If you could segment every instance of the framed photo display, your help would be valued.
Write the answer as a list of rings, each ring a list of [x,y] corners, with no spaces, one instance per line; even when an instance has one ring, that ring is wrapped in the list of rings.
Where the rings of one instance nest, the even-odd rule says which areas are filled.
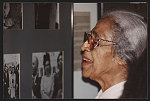
[[[3,60],[4,61],[3,64],[3,97],[6,99],[16,99],[20,98],[20,54],[4,54],[3,57],[4,57]]]
[[[60,51],[62,52],[45,52],[33,53],[32,56],[32,97],[33,99],[37,98],[46,99],[59,98],[59,99],[63,98],[64,92],[63,75],[64,67],[63,69],[64,61],[64,52]]]
[[[23,4],[21,3],[5,2],[3,4],[3,29],[13,29],[15,30],[18,29],[16,30],[21,29],[23,28]]]
[[[56,29],[59,29],[59,3],[50,3],[46,2],[48,3],[34,3],[35,13],[35,29],[54,29],[52,30]]]
[[[73,89],[72,80],[72,43],[72,36],[73,32],[72,27],[73,22],[72,15],[73,17],[72,3],[46,2],[17,2],[19,6],[21,3],[21,18],[23,18],[20,24],[24,26],[18,28],[3,28],[6,26],[2,26],[3,32],[2,30],[3,36],[2,34],[3,46],[3,54],[12,54],[19,53],[19,62],[17,62],[21,68],[19,68],[19,76],[20,80],[19,87],[19,95],[11,98],[20,99],[55,99],[73,98],[72,89]],[[43,18],[41,20],[39,14],[44,13],[51,11],[51,9],[55,16],[48,14],[47,19]],[[48,27],[47,26],[43,28],[38,26],[38,24],[43,21],[46,20]],[[4,55],[4,62],[2,66],[2,72],[0,75],[3,75],[3,68],[7,70],[6,65],[7,60]],[[3,2],[4,8],[6,7],[10,8],[11,4],[16,3],[16,2]],[[43,63],[45,54],[46,56],[50,55],[49,63]],[[49,27],[50,23],[49,20],[56,16],[57,16],[54,21],[53,27]],[[36,63],[35,60],[38,61],[38,65],[35,70],[33,68]],[[49,9],[48,11],[44,10],[44,5],[47,5]],[[8,99],[11,97],[2,97]],[[51,74],[50,78],[46,77]],[[52,86],[45,86],[50,84]],[[39,88],[35,90],[36,86]],[[63,12],[65,12],[65,17],[63,13]],[[3,76],[0,76],[4,80]],[[9,29],[14,29],[10,31]],[[38,80],[35,78],[38,77]],[[2,19],[4,20],[8,18]],[[41,91],[43,91],[42,93],[41,95]],[[7,95],[9,94],[4,94]]]

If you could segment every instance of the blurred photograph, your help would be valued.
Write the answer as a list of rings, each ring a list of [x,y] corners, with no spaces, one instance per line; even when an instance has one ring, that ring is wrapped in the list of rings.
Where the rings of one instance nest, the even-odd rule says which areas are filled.
[[[59,29],[59,3],[36,3],[34,4],[35,12],[35,29]]]
[[[32,53],[32,99],[59,99],[63,98],[63,71],[64,57],[63,52],[42,52],[38,53]]]
[[[22,5],[24,4],[20,3],[14,3],[4,2],[3,5],[3,29],[22,29],[22,25],[23,21],[22,23],[23,19],[22,21],[23,8]]]
[[[4,99],[17,99],[19,98],[20,84],[20,78],[19,80],[20,76],[20,54],[4,54],[3,71],[3,95]]]

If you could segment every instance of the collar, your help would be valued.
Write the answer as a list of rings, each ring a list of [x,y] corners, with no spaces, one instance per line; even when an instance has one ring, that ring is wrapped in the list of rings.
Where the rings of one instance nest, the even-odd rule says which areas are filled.
[[[117,84],[116,84],[113,86],[107,89],[106,91],[102,92],[102,89],[99,91],[97,97],[96,95],[96,99],[118,99],[122,94],[124,87],[124,85],[126,81],[122,81],[124,82],[121,82]]]

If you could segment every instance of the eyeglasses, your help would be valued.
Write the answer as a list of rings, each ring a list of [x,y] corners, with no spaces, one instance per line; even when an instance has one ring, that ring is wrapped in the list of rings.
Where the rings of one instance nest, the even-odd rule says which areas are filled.
[[[89,31],[91,32],[85,32],[84,35],[84,42],[86,42],[87,40],[90,45],[90,50],[92,50],[98,46],[103,47],[104,46],[117,45],[117,43],[112,41],[106,40],[99,38],[98,33],[97,33],[93,31]]]

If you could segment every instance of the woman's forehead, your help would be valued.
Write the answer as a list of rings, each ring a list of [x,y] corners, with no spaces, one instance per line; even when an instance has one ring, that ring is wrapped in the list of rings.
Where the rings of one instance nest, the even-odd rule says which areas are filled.
[[[98,22],[94,28],[93,27],[92,31],[98,33],[98,36],[106,36],[106,33],[111,32],[113,23],[112,24],[112,19],[109,17],[105,17],[107,18],[104,18],[98,21]]]

